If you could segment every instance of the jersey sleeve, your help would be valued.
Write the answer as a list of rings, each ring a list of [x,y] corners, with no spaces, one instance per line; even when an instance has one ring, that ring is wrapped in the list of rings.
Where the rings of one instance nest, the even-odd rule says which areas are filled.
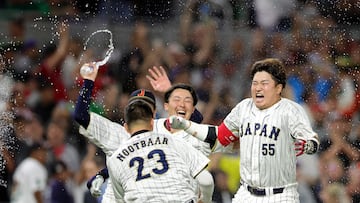
[[[189,144],[187,143],[183,140],[178,138],[174,138],[175,143],[174,145],[182,158],[185,162],[185,163],[189,163],[190,171],[192,177],[195,177],[206,167],[210,160],[198,150],[193,147]]]
[[[305,111],[301,106],[297,104],[293,104],[293,107],[291,111],[289,111],[288,118],[290,129],[290,133],[294,139],[301,137],[308,139],[313,137],[317,134],[313,131],[309,118]]]
[[[93,143],[100,148],[101,148],[106,155],[111,156],[113,152],[117,150],[120,145],[125,141],[129,139],[130,136],[122,125],[111,121],[106,118],[95,113],[91,112],[90,115],[90,122],[88,128],[86,129],[80,126],[79,132],[86,137]]]
[[[108,171],[111,182],[111,186],[113,190],[115,198],[115,199],[119,200],[124,198],[124,190],[122,186],[120,181],[118,179],[120,171],[119,170],[116,166],[116,159],[115,161],[113,160],[117,158],[113,156],[108,159],[107,158],[107,163]]]

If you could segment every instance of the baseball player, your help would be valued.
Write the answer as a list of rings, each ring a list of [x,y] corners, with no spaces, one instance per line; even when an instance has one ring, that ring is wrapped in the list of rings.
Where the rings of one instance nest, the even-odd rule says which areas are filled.
[[[88,75],[83,75],[84,81],[75,109],[74,118],[80,125],[80,133],[87,137],[91,141],[103,150],[108,157],[112,155],[115,150],[125,141],[129,139],[129,134],[125,131],[124,127],[117,123],[112,122],[105,118],[94,113],[89,113],[88,109],[89,109],[90,98],[97,72],[97,68],[95,67],[94,72]],[[210,203],[214,186],[213,180],[211,174],[207,171],[205,171],[197,177],[201,193],[201,201]],[[99,196],[101,193],[99,189],[107,175],[106,170],[104,170],[96,176],[93,183],[88,184],[92,193]],[[155,97],[151,92],[143,90],[139,90],[132,93],[129,101],[138,98],[142,98],[151,103],[155,111]],[[191,106],[183,107],[181,103],[178,108],[181,110],[180,114],[184,114],[188,120],[192,114],[191,113],[195,111],[195,107],[197,100],[196,94],[190,86],[192,93],[188,93],[190,97],[194,96],[194,102]],[[102,202],[115,202],[114,196],[111,185],[111,180],[110,180],[103,196]],[[187,136],[196,143],[200,142],[191,136]],[[169,132],[164,127],[158,127],[154,130],[165,129],[168,134]],[[210,152],[210,145],[203,142],[203,146],[207,146]],[[161,122],[157,122],[157,125],[164,125],[165,121]],[[189,96],[187,96],[187,100],[189,100]],[[123,201],[118,199],[115,201]],[[180,87],[175,89],[181,89]],[[177,130],[179,132],[185,132]]]
[[[121,198],[123,193],[125,202],[171,202],[175,203],[196,202],[197,198],[193,182],[195,177],[202,172],[209,162],[209,159],[182,139],[178,139],[174,136],[170,136],[152,131],[154,123],[153,116],[153,109],[148,103],[141,99],[135,99],[129,103],[125,109],[125,128],[131,134],[131,138],[120,146],[107,161],[110,177],[112,181],[114,192],[117,198]]]
[[[252,79],[251,92],[251,98],[245,99],[235,106],[219,126],[210,126],[197,124],[179,117],[174,116],[169,118],[169,125],[173,128],[183,129],[201,140],[204,140],[215,145],[216,149],[218,144],[225,146],[232,142],[240,139],[240,152],[241,162],[240,167],[241,185],[234,197],[232,202],[299,202],[299,196],[297,191],[296,172],[296,157],[304,153],[309,154],[313,154],[317,151],[319,144],[319,140],[317,134],[313,131],[308,118],[305,112],[300,105],[288,99],[281,97],[281,93],[285,86],[286,82],[286,76],[283,64],[277,59],[271,58],[259,61],[253,64],[251,75]]]

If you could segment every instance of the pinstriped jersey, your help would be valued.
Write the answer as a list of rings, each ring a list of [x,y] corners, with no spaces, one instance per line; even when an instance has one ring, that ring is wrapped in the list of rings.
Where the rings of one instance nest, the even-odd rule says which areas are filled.
[[[112,122],[106,118],[90,111],[90,122],[87,129],[84,129],[81,125],[79,131],[79,132],[86,137],[93,143],[100,148],[106,154],[107,158],[111,156],[119,147],[119,146],[130,138],[130,136],[123,126],[118,123]],[[204,154],[208,156],[210,152],[210,148],[209,144],[201,141],[195,138],[183,131],[180,131],[172,135],[183,138],[191,143],[192,146],[199,150]],[[103,202],[122,202],[122,198],[118,198],[115,200],[114,192],[112,186],[112,181],[109,179],[107,187],[103,196]],[[165,119],[158,119],[153,121],[155,122],[153,130],[159,132],[166,134],[170,133],[164,126]],[[193,187],[198,185],[194,182]],[[122,196],[119,193],[118,196]]]
[[[91,142],[100,148],[106,155],[107,160],[113,153],[115,151],[119,148],[120,144],[124,142],[130,138],[130,136],[123,126],[117,123],[111,121],[104,117],[90,111],[90,121],[87,129],[84,129],[81,125],[78,132],[88,138]],[[107,186],[102,198],[102,203],[124,203],[123,198],[115,199],[114,192],[112,186],[112,182],[109,178]],[[118,196],[122,196],[119,193]]]
[[[296,154],[294,148],[295,139],[299,136],[306,138],[313,137],[316,133],[313,131],[306,113],[300,105],[288,99],[284,98],[270,108],[264,110],[260,110],[256,107],[251,98],[249,98],[240,102],[228,115],[223,121],[227,128],[236,136],[240,138],[240,155],[241,159],[240,170],[240,175],[243,181],[255,187],[278,187],[296,183]]]
[[[107,161],[110,177],[113,183],[113,188],[116,195],[120,189],[120,193],[124,191],[124,198],[126,202],[137,202],[141,203],[146,202],[185,202],[193,199],[197,199],[193,182],[195,181],[194,177],[208,164],[209,159],[194,148],[181,139],[171,136],[154,132],[146,132],[131,137],[128,141],[124,142],[121,146]]]
[[[211,152],[211,149],[209,143],[204,142],[200,140],[189,134],[183,130],[170,134],[173,136],[180,138],[184,140],[188,143],[192,145],[195,149],[199,150],[200,152],[206,156],[209,156]],[[164,118],[159,119],[155,120],[154,127],[153,131],[165,134],[169,134],[170,133],[165,127],[165,123],[166,119]]]
[[[97,146],[102,149],[102,150],[107,156],[111,156],[114,151],[117,150],[121,143],[122,143],[130,138],[130,136],[123,126],[118,123],[110,121],[106,118],[95,113],[90,112],[90,120],[87,130],[80,126],[79,132],[86,137],[93,143]]]

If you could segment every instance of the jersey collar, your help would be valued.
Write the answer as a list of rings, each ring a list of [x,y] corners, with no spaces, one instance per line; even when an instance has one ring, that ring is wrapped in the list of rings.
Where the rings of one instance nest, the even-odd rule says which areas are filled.
[[[133,133],[131,136],[132,137],[136,135],[141,134],[147,132],[149,132],[149,130],[140,130],[138,131]]]

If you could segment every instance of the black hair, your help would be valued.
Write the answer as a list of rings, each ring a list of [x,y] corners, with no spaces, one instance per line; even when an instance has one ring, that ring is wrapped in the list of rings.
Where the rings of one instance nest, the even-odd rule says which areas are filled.
[[[198,101],[198,98],[196,93],[193,87],[189,85],[181,83],[174,85],[170,88],[170,89],[165,92],[165,97],[164,95],[165,103],[168,103],[169,101],[170,96],[174,90],[179,89],[181,89],[188,90],[192,96],[193,100],[193,106],[197,106],[196,105]]]
[[[283,88],[285,88],[286,82],[286,76],[285,69],[283,64],[279,59],[273,58],[269,58],[267,59],[261,60],[254,63],[252,67],[251,74],[251,78],[253,78],[256,73],[259,72],[264,71],[270,74],[277,84],[282,84]]]
[[[47,150],[43,144],[39,142],[35,142],[29,146],[29,152],[30,154],[34,152],[34,151],[41,150]]]
[[[125,122],[129,125],[136,121],[141,120],[148,122],[152,119],[153,119],[153,111],[151,105],[147,102],[141,99],[136,99],[132,101],[125,107],[124,118],[125,118]]]

